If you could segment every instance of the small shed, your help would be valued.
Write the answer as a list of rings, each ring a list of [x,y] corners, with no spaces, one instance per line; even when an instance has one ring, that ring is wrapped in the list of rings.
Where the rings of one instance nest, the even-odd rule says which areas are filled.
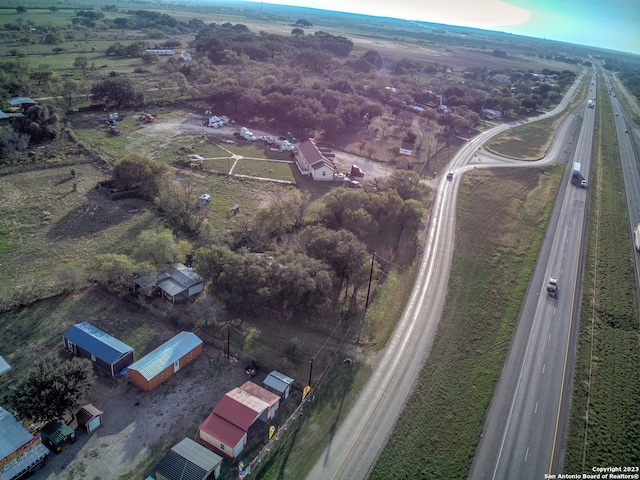
[[[128,367],[129,380],[144,390],[149,391],[158,386],[189,363],[196,359],[203,351],[203,341],[192,332],[183,331],[148,354],[136,361]]]
[[[217,414],[212,412],[199,427],[199,443],[228,459],[233,461],[241,454],[247,442],[247,431],[241,428]]]
[[[264,385],[270,390],[278,394],[282,400],[287,398],[291,392],[292,386],[295,381],[291,378],[275,370],[270,372],[263,382]]]
[[[59,421],[52,421],[45,425],[40,432],[43,442],[49,449],[57,454],[61,453],[67,447],[76,442],[76,436],[74,430],[65,424]]]
[[[221,471],[222,457],[189,438],[184,438],[167,453],[158,464],[155,470],[156,480],[205,480],[219,478]]]
[[[103,412],[101,411],[91,404],[81,406],[81,408],[75,415],[78,426],[84,428],[88,434],[90,434],[103,424]]]
[[[111,376],[115,376],[134,361],[134,349],[87,322],[83,322],[70,327],[63,335],[64,347],[71,352],[79,357],[89,359],[94,363],[95,367]]]

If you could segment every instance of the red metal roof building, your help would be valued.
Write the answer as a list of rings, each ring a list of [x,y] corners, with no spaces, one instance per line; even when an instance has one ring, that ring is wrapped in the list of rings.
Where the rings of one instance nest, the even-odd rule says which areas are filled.
[[[247,430],[259,419],[267,423],[274,415],[278,408],[280,397],[252,382],[248,381],[240,387],[235,388],[226,394],[218,403],[211,414],[199,427],[199,433],[200,443],[231,460],[235,459],[242,452],[247,441]]]

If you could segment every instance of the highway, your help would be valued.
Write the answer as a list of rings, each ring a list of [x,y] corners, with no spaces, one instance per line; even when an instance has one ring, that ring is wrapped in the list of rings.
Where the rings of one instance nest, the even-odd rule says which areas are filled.
[[[570,399],[580,294],[581,260],[586,229],[588,190],[570,184],[571,167],[565,173],[527,294],[505,365],[491,403],[469,478],[474,479],[541,478],[548,473],[558,473],[562,462]],[[582,117],[578,138],[569,155],[569,164],[580,162],[583,176],[588,179],[591,158],[596,109],[583,106],[574,113]],[[546,284],[550,276],[558,278],[559,289],[558,298],[551,298],[546,291]],[[559,132],[556,141],[559,146],[566,142],[563,132]],[[587,93],[592,100],[595,96],[595,87]]]
[[[493,136],[522,122],[501,125],[482,133],[463,146],[450,163],[449,170],[454,176],[451,182],[443,175],[438,186],[418,276],[407,305],[388,343],[381,359],[353,407],[308,475],[309,480],[324,480],[333,479],[356,480],[366,478],[380,451],[389,436],[429,352],[443,310],[449,278],[455,228],[457,191],[462,173],[470,169],[497,166],[517,166],[530,167],[537,164],[553,162],[566,151],[566,142],[571,140],[571,120],[563,122],[564,141],[554,141],[546,158],[538,162],[504,161],[487,156],[481,149],[482,145]],[[558,107],[551,112],[541,115],[538,119],[554,115],[565,109],[581,80],[581,74]],[[553,257],[563,267],[554,272],[564,281],[568,281],[572,267],[563,256]],[[579,191],[566,196],[584,204],[585,192]],[[542,301],[547,299],[541,282],[538,298]],[[558,311],[552,304],[547,304],[547,314]],[[568,230],[562,243],[571,242],[571,234]],[[561,289],[569,292],[571,287],[561,283]],[[564,305],[562,290],[557,303]],[[568,311],[564,308],[558,314],[565,315]],[[543,343],[533,348],[546,348]],[[555,357],[548,362],[560,361]]]
[[[630,242],[633,246],[632,230],[634,226],[640,222],[640,167],[638,149],[640,142],[640,132],[636,125],[625,110],[617,96],[613,97],[615,91],[612,87],[612,93],[609,98],[611,102],[614,113],[615,127],[623,176],[630,233]],[[635,252],[634,257],[634,263],[636,283],[637,302],[640,306],[640,252]],[[640,108],[633,98],[626,90],[622,84],[615,82],[618,91],[622,92],[636,113],[640,116]],[[613,85],[609,77],[605,75],[605,81]]]

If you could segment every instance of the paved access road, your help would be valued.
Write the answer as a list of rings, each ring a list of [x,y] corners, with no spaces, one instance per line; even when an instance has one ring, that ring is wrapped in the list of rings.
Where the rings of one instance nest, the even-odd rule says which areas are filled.
[[[409,301],[379,363],[355,404],[306,478],[312,480],[326,480],[333,479],[358,480],[366,477],[390,433],[429,352],[443,308],[448,284],[455,226],[457,191],[460,175],[468,169],[489,166],[491,162],[478,161],[481,147],[491,137],[515,125],[504,124],[484,132],[467,143],[451,161],[449,169],[454,175],[452,181],[446,180],[446,175],[442,176],[437,191],[419,273]],[[580,75],[557,109],[538,118],[546,118],[565,109],[582,77]],[[500,162],[505,166],[532,166],[537,162]],[[553,162],[556,158],[550,156],[541,162]]]

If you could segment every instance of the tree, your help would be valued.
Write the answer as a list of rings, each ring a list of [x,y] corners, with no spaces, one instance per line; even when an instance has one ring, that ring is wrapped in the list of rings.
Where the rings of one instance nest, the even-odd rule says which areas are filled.
[[[303,29],[299,28],[294,28],[290,34],[296,37],[304,36],[305,33]]]
[[[157,230],[144,230],[138,237],[137,245],[134,251],[134,256],[141,261],[147,261],[151,260],[156,266],[161,266],[183,260],[175,238],[172,232],[167,229],[159,229]]]
[[[58,7],[54,6],[50,6],[52,7],[49,7],[50,12],[53,13],[57,13],[58,11]]]
[[[59,44],[64,43],[64,37],[60,32],[56,31],[55,32],[51,32],[46,35],[44,39],[44,43],[47,44],[52,44],[56,45]]]
[[[53,355],[47,355],[36,360],[10,394],[9,401],[11,408],[17,412],[19,417],[38,422],[46,422],[62,418],[64,414],[75,409],[91,387],[95,380],[91,361],[77,357],[65,362]]]
[[[325,262],[331,266],[339,279],[341,285],[347,280],[354,277],[367,261],[368,257],[365,245],[352,233],[346,230],[331,230],[321,227],[312,227],[305,230],[308,240],[306,244],[307,254],[311,257]]]
[[[117,187],[122,190],[140,189],[141,195],[147,198],[152,198],[158,194],[165,175],[168,171],[168,166],[164,163],[156,161],[145,155],[131,153],[126,155],[115,164],[113,170],[113,179]]]
[[[18,132],[30,135],[31,142],[38,143],[53,140],[59,137],[63,128],[62,119],[57,108],[51,105],[33,105],[24,113],[24,117],[14,119],[12,125],[14,130]]]
[[[79,56],[75,57],[73,65],[74,67],[82,70],[83,76],[84,74],[85,76],[87,67],[88,67],[89,61],[88,57],[84,56]]]
[[[313,26],[309,21],[302,19],[300,19],[296,21],[295,25],[298,26],[307,28],[311,28]]]
[[[61,86],[61,94],[63,101],[68,108],[71,108],[73,104],[82,103],[87,98],[91,88],[90,84],[86,82],[81,82],[70,79],[66,79]]]
[[[17,6],[16,9],[17,13],[22,14],[20,13],[25,13],[27,12],[27,8],[23,6]]]
[[[109,77],[92,85],[92,94],[94,99],[108,104],[115,103],[117,108],[133,105],[137,103],[143,103],[144,99],[144,95],[138,91],[134,83],[129,77],[123,76],[118,76],[114,77]]]

